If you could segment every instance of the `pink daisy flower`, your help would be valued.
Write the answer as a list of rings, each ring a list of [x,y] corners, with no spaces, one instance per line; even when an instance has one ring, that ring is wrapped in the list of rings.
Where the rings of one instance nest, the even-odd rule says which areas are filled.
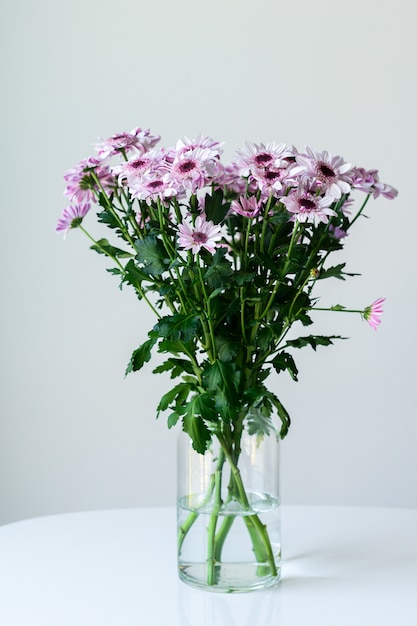
[[[82,222],[83,219],[90,209],[90,204],[86,203],[82,204],[76,203],[64,209],[60,218],[57,223],[56,230],[58,232],[64,232],[66,235],[70,229],[78,227]]]
[[[180,247],[186,250],[191,249],[194,254],[199,252],[203,247],[211,253],[215,253],[215,248],[219,246],[222,234],[220,226],[216,225],[211,221],[206,221],[205,217],[200,215],[196,218],[194,226],[191,222],[184,220],[179,226],[179,243]]]
[[[242,196],[237,200],[233,200],[231,204],[230,211],[241,215],[248,218],[252,218],[256,217],[260,214],[262,207],[262,203],[253,196],[249,198]]]
[[[142,177],[144,173],[152,167],[153,163],[153,159],[147,154],[142,155],[138,153],[138,155],[119,165],[112,167],[112,171],[118,178],[119,183],[127,182],[128,186],[134,183],[138,178]]]
[[[151,134],[149,130],[143,130],[140,128],[135,128],[129,133],[121,133],[115,134],[96,145],[96,149],[98,153],[98,158],[103,159],[115,155],[121,152],[125,153],[132,150],[136,150],[143,153],[149,150],[157,144],[160,139],[160,136]]]
[[[100,190],[95,178],[96,176],[99,180],[100,184],[105,191],[111,191],[115,184],[115,179],[107,166],[102,164],[100,160],[92,157],[80,161],[79,164],[67,171],[64,175],[64,180],[68,183],[63,196],[67,196],[79,203],[96,202],[96,193]]]
[[[258,145],[250,142],[246,142],[246,148],[239,150],[238,153],[241,157],[240,166],[240,171],[241,175],[246,177],[258,170],[271,169],[275,169],[279,168],[283,165],[282,161],[287,158],[293,156],[293,150],[289,148],[283,143],[270,142],[265,145],[262,143]]]
[[[173,162],[167,175],[167,179],[171,180],[174,186],[180,186],[184,189],[188,189],[194,192],[210,184],[213,179],[221,170],[221,166],[217,158],[216,153],[209,148],[195,148],[175,155]]]
[[[301,187],[299,187],[287,196],[281,198],[281,202],[286,206],[287,211],[293,214],[293,219],[303,223],[312,223],[316,225],[321,222],[328,223],[330,216],[335,216],[336,212],[329,207],[334,203],[334,199],[331,195],[317,196],[314,190]]]
[[[292,172],[301,176],[303,178],[313,178],[323,191],[337,200],[341,198],[342,194],[346,194],[350,192],[351,188],[351,165],[347,163],[339,156],[333,157],[326,151],[318,152],[307,146],[306,149],[306,154],[297,154],[296,161],[298,165]]]
[[[221,143],[213,140],[209,137],[205,137],[199,134],[195,139],[189,139],[188,137],[184,137],[180,140],[178,140],[175,147],[175,151],[177,155],[182,155],[192,151],[198,148],[211,151],[210,158],[219,158],[223,151],[222,148],[224,142]]]
[[[381,320],[381,316],[383,312],[383,303],[385,302],[385,298],[378,298],[375,302],[364,309],[363,313],[363,317],[369,324],[372,328],[376,330]]]
[[[371,170],[366,170],[363,168],[355,168],[351,171],[353,172],[352,183],[354,188],[367,193],[372,193],[373,197],[376,198],[380,195],[389,199],[394,199],[398,194],[398,190],[391,186],[380,182],[379,177],[378,170],[375,169]]]

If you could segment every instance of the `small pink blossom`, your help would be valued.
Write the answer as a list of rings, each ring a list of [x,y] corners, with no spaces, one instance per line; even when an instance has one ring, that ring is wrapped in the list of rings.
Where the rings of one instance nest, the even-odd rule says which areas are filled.
[[[334,203],[334,198],[330,195],[318,196],[314,190],[301,186],[289,193],[289,195],[281,198],[281,202],[286,206],[287,211],[293,214],[293,219],[303,223],[312,223],[316,225],[321,222],[328,223],[330,216],[335,216],[336,212],[329,207]]]
[[[293,149],[288,147],[283,143],[270,142],[265,145],[262,143],[258,145],[251,142],[246,142],[246,147],[238,151],[240,158],[240,172],[242,176],[247,177],[252,173],[259,170],[276,169],[283,167],[283,160],[293,156]]]
[[[348,194],[351,189],[351,165],[347,163],[339,156],[332,157],[327,151],[318,152],[307,146],[306,149],[306,154],[297,154],[296,161],[298,165],[293,172],[305,179],[313,179],[316,184],[320,186],[323,191],[337,200],[341,198],[342,194]]]
[[[217,157],[217,152],[209,148],[196,147],[176,154],[167,175],[167,180],[171,181],[174,186],[189,190],[193,193],[211,183],[215,177],[221,176],[221,166]]]
[[[96,202],[97,200],[96,194],[99,192],[101,186],[106,192],[112,190],[115,185],[115,180],[110,170],[107,166],[102,164],[100,160],[93,157],[81,161],[79,164],[67,171],[64,175],[64,180],[68,183],[63,195],[67,196],[79,203]]]
[[[177,141],[175,148],[175,152],[178,156],[189,153],[196,149],[200,149],[209,150],[210,158],[219,158],[223,151],[222,148],[224,142],[221,143],[213,140],[209,137],[199,135],[194,139],[190,139],[187,137],[183,137],[182,139]]]
[[[64,232],[66,235],[70,229],[78,227],[82,222],[83,219],[90,209],[90,204],[88,203],[80,204],[82,203],[75,203],[64,209],[60,218],[57,223],[56,230],[58,232]]]
[[[222,234],[220,226],[216,225],[211,221],[206,221],[205,217],[200,215],[196,218],[194,226],[190,221],[184,220],[179,226],[179,243],[180,247],[186,250],[191,249],[193,253],[198,253],[203,247],[211,253],[215,253],[215,248],[219,246]]]
[[[330,233],[335,239],[340,240],[348,236],[347,232],[341,228],[336,226],[330,225],[329,227],[329,231]]]
[[[142,177],[146,171],[152,167],[153,161],[147,153],[143,155],[139,154],[128,160],[112,168],[112,171],[118,178],[119,183],[127,182],[128,187],[129,186],[135,183],[134,182]]]
[[[231,204],[230,211],[238,214],[248,218],[252,218],[256,217],[260,214],[262,207],[262,203],[255,198],[254,196],[247,198],[245,196],[241,196],[238,200],[233,200]]]
[[[383,312],[383,303],[385,302],[385,298],[379,298],[372,304],[364,309],[363,313],[363,317],[369,324],[372,328],[376,330],[381,320],[381,316]]]
[[[99,159],[104,159],[122,152],[127,153],[128,151],[135,150],[142,154],[155,146],[160,139],[160,136],[151,134],[149,130],[143,130],[140,128],[135,128],[129,133],[126,132],[115,134],[96,145]]]
[[[369,194],[372,194],[375,199],[381,195],[388,199],[394,199],[398,194],[398,190],[391,186],[380,182],[378,170],[375,169],[367,170],[357,167],[352,170],[352,183],[354,188]]]

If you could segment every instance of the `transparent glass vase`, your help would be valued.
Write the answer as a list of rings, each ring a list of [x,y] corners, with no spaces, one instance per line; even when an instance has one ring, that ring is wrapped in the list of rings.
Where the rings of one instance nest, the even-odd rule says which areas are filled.
[[[279,486],[279,437],[274,433],[261,437],[243,432],[237,444],[231,446],[221,445],[214,434],[209,448],[204,455],[193,450],[191,439],[185,433],[181,433],[178,440],[178,487],[177,510],[178,532],[178,559],[179,577],[187,584],[202,589],[225,592],[243,592],[269,587],[278,583],[280,578],[281,548],[280,501]]]

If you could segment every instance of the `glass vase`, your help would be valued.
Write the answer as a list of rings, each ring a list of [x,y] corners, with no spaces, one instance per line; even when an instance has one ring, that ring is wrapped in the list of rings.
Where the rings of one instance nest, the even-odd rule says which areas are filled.
[[[213,435],[209,448],[204,454],[197,453],[193,448],[191,440],[184,432],[180,434],[178,442],[178,486],[177,509],[178,535],[178,562],[179,576],[185,583],[201,589],[224,592],[244,592],[272,586],[278,583],[280,578],[281,546],[279,478],[279,438],[274,432],[264,436],[250,435],[245,430],[231,447]]]

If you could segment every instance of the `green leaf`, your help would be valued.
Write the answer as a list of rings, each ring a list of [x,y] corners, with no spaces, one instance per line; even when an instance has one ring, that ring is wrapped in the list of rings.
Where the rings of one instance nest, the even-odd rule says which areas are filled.
[[[207,220],[211,221],[215,224],[218,224],[223,221],[230,208],[230,202],[224,202],[223,190],[219,189],[213,191],[211,195],[207,194],[205,198],[205,212]]]
[[[160,342],[158,348],[158,352],[163,353],[168,352],[172,354],[181,354],[179,353],[187,354],[187,349],[183,342],[179,340],[175,341],[165,339]]]
[[[205,389],[214,392],[215,404],[217,410],[226,421],[233,420],[240,405],[240,399],[238,393],[238,384],[239,376],[234,363],[217,360],[214,363],[206,365],[203,374],[203,382]]]
[[[181,375],[185,373],[194,374],[194,372],[191,362],[185,359],[171,358],[162,364],[156,367],[153,371],[153,373],[161,373],[166,372],[171,370],[171,379]]]
[[[167,425],[170,430],[173,426],[175,426],[178,421],[180,417],[180,415],[176,412],[175,411],[169,415],[167,421]]]
[[[141,288],[142,282],[144,280],[149,280],[149,277],[142,269],[138,268],[132,258],[127,263],[125,267],[125,273],[123,281],[131,285],[136,289]]]
[[[215,339],[216,350],[219,358],[221,361],[226,362],[233,360],[236,355],[241,344],[238,344],[225,337],[220,336],[216,336]]]
[[[161,398],[157,408],[158,416],[161,411],[165,411],[170,405],[174,404],[175,400],[176,405],[180,405],[187,400],[189,394],[192,390],[192,384],[183,382],[185,383],[180,383],[163,395]]]
[[[144,363],[149,361],[151,357],[151,353],[152,349],[155,344],[157,339],[155,336],[146,341],[138,348],[133,352],[130,360],[126,369],[125,376],[133,371],[137,371],[143,367]]]
[[[224,259],[227,252],[226,248],[219,248],[210,258],[210,264],[204,275],[204,279],[212,289],[223,288],[227,285],[226,279],[234,274],[231,263],[228,259]]]
[[[257,435],[261,437],[265,435],[269,435],[273,427],[271,416],[272,409],[271,408],[271,403],[264,397],[262,399],[262,403],[256,406],[252,406],[246,416],[247,422],[247,430],[250,435]]]
[[[243,286],[244,284],[248,282],[252,282],[257,275],[255,272],[248,272],[240,270],[240,271],[236,272],[235,274],[235,278],[236,282],[239,286]]]
[[[296,339],[292,340],[287,340],[286,345],[295,348],[301,348],[307,346],[311,346],[315,351],[318,345],[324,346],[328,346],[333,344],[333,340],[338,339],[345,339],[340,336],[317,336],[309,335],[311,336],[300,337]]]
[[[282,440],[287,434],[291,423],[290,417],[287,411],[276,395],[272,393],[268,393],[268,396],[275,407],[276,407],[278,415],[281,421],[281,425],[280,436]]]
[[[120,232],[120,225],[118,221],[111,211],[105,208],[102,212],[97,213],[98,221],[113,229],[118,229]],[[102,206],[107,207],[108,199],[101,193],[99,199],[99,204]]]
[[[211,440],[211,433],[204,421],[201,415],[202,407],[202,403],[201,396],[196,396],[187,404],[185,413],[183,419],[183,429],[190,437],[192,441],[193,447],[197,452],[203,454],[207,449],[208,445]]]
[[[167,270],[169,263],[168,255],[162,242],[154,236],[148,236],[144,239],[139,239],[135,241],[134,245],[137,252],[136,260],[144,265],[143,270],[146,274],[160,275]]]
[[[199,323],[199,317],[193,314],[187,315],[179,314],[175,314],[170,316],[166,316],[160,319],[158,323],[155,325],[154,329],[158,331],[161,336],[168,339],[176,340],[181,339],[186,342],[190,341],[196,336]]]
[[[273,360],[272,363],[277,373],[287,370],[294,381],[298,381],[298,370],[292,355],[284,351],[276,356]]]
[[[347,263],[342,263],[331,267],[325,270],[320,270],[318,277],[318,279],[324,279],[332,277],[336,278],[340,280],[345,280],[345,276],[357,276],[360,274],[350,273],[344,272],[344,269]]]
[[[104,254],[111,257],[116,258],[128,258],[133,256],[132,254],[121,249],[116,247],[112,246],[107,239],[103,238],[99,240],[94,245],[90,246],[90,249],[95,251],[100,254]]]

